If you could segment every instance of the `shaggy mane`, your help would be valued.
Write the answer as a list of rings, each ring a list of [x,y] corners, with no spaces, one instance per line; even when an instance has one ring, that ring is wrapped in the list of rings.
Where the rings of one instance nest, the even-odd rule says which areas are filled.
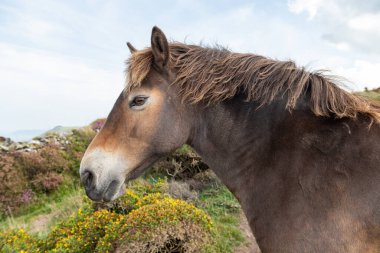
[[[234,53],[222,48],[205,48],[200,46],[177,43],[170,43],[170,66],[176,70],[177,76],[173,84],[180,88],[180,95],[184,102],[214,104],[233,97],[240,92],[246,94],[246,100],[258,102],[262,106],[270,103],[278,97],[287,97],[286,108],[290,110],[294,109],[299,98],[307,93],[310,103],[310,108],[315,115],[342,118],[346,117],[356,119],[360,113],[366,115],[374,122],[380,122],[380,104],[340,89],[338,79],[323,75],[322,71],[312,72],[307,71],[303,68],[298,68],[293,61],[279,61],[252,54]],[[151,48],[134,52],[127,62],[127,89],[140,86],[142,82],[148,74],[152,65],[152,55]]]

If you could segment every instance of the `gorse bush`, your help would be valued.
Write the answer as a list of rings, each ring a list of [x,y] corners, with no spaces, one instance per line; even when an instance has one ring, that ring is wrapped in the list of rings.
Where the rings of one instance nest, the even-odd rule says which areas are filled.
[[[236,200],[229,195],[225,196],[224,191],[210,191],[221,188],[216,177],[201,165],[198,159],[185,147],[178,151],[174,156],[166,158],[164,162],[173,166],[192,166],[189,171],[180,167],[177,174],[173,169],[168,172],[164,164],[152,173],[128,183],[126,194],[111,203],[94,203],[85,197],[85,201],[81,201],[81,209],[69,218],[65,218],[73,209],[63,215],[60,219],[66,219],[60,223],[55,222],[50,224],[48,229],[37,237],[22,230],[15,230],[0,234],[0,252],[174,252],[233,252],[233,247],[241,242],[238,231],[237,224],[233,217],[238,216]],[[4,177],[4,180],[16,180],[12,183],[22,186],[14,194],[16,200],[20,203],[32,203],[31,208],[36,204],[38,206],[40,199],[55,197],[60,198],[61,190],[72,183],[76,188],[78,183],[77,168],[84,151],[95,133],[88,130],[74,132],[68,138],[69,142],[63,142],[59,149],[48,153],[57,153],[63,155],[68,167],[45,173],[38,173],[32,176],[33,181],[27,181],[27,177]],[[5,171],[12,170],[18,167],[17,174],[26,175],[18,157],[9,152],[4,159],[3,167]],[[213,224],[207,214],[203,210],[212,216]],[[53,189],[60,184],[58,191]],[[174,178],[181,179],[176,182]],[[11,204],[11,196],[8,203]],[[184,199],[179,200],[171,197]],[[192,204],[182,201],[188,201]]]
[[[138,179],[128,183],[128,188],[123,196],[120,197],[110,203],[97,202],[93,202],[93,208],[96,210],[102,209],[106,209],[120,214],[126,214],[135,209],[147,204],[152,203],[151,199],[153,198],[154,200],[168,196],[167,194],[168,184],[166,178],[159,178],[151,182],[143,179]]]
[[[208,236],[212,226],[210,218],[202,211],[192,205],[180,200],[165,197],[161,198],[159,194],[155,194],[147,198],[148,202],[153,202],[132,211],[121,219],[110,225],[106,231],[105,235],[98,243],[96,250],[98,252],[129,252],[133,253],[158,252],[194,252],[199,251],[204,244],[209,240]]]
[[[47,238],[45,246],[45,251],[58,252],[94,252],[98,241],[101,238],[105,235],[105,231],[109,225],[121,219],[121,215],[105,210],[100,210],[93,212],[86,212],[80,209],[76,215],[68,220],[58,225],[50,234]]]
[[[139,192],[128,190],[124,196],[120,198],[118,205],[119,209],[114,207],[107,210],[95,210],[87,204],[73,216],[56,226],[43,241],[28,234],[23,230],[11,231],[0,235],[0,252],[7,252],[53,252],[151,252],[197,252],[208,242],[212,228],[211,220],[206,213],[184,201],[171,198],[159,192],[147,194],[142,198]],[[158,185],[163,184],[161,180]]]
[[[0,248],[1,252],[13,253],[39,252],[43,252],[42,249],[43,242],[37,238],[28,234],[24,229],[20,229],[18,230],[12,231],[5,233],[1,233],[0,231]]]

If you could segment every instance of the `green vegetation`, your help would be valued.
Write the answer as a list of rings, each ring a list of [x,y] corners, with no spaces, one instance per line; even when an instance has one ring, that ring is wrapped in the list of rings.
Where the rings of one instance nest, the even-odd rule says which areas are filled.
[[[241,211],[240,206],[236,199],[226,187],[221,185],[217,185],[215,186],[211,186],[201,192],[199,199],[199,204],[200,208],[206,211],[212,218],[215,224],[213,236],[213,242],[205,247],[205,252],[233,252],[233,248],[244,242],[244,238],[238,227],[239,223],[239,214]]]
[[[7,152],[0,152],[0,192],[2,192],[0,199],[0,218],[11,217],[16,216],[27,211],[32,212],[40,206],[45,204],[47,200],[55,201],[64,196],[66,192],[79,187],[79,180],[78,169],[81,158],[86,148],[96,133],[89,128],[83,128],[78,130],[74,130],[62,139],[62,143],[58,142],[56,136],[51,136],[52,142],[28,151],[20,150],[15,150]]]
[[[16,150],[11,152],[0,152],[0,183],[5,182],[0,190],[5,193],[0,199],[0,252],[112,252],[116,250],[127,252],[233,252],[235,247],[243,242],[243,237],[238,228],[239,222],[240,208],[236,199],[221,183],[190,147],[184,146],[168,157],[157,163],[148,174],[129,183],[125,195],[111,203],[92,203],[85,195],[79,181],[78,168],[84,151],[104,121],[98,119],[90,127],[74,130],[63,137],[51,135],[55,144],[48,143],[31,151]]]
[[[362,96],[367,97],[374,100],[379,100],[380,102],[380,88],[376,88],[378,89],[368,90],[366,88],[366,90],[362,92],[358,92],[357,94]]]
[[[55,224],[50,233],[36,234],[27,233],[24,228],[13,230],[0,234],[0,248],[4,253],[11,249],[21,252],[80,252],[112,252],[116,250],[132,250],[127,252],[158,252],[173,252],[177,250],[181,252],[233,252],[233,247],[240,244],[243,239],[237,227],[238,223],[239,206],[236,200],[227,189],[216,181],[200,193],[200,197],[194,203],[190,203],[170,197],[170,182],[165,178],[147,178],[136,180],[130,184],[126,194],[111,204],[92,204],[88,199],[76,202],[80,208],[68,219],[64,216],[60,216],[61,222]],[[55,207],[59,209],[69,204],[64,200]],[[71,196],[77,200],[79,196],[84,197],[81,191],[78,196]],[[72,200],[68,193],[66,200]],[[74,211],[73,208],[62,212]]]
[[[40,236],[45,236],[52,227],[75,212],[81,207],[83,206],[84,192],[82,188],[80,187],[68,184],[63,184],[55,191],[50,194],[41,194],[32,204],[23,206],[19,211],[20,215],[14,216],[8,216],[0,220],[0,231],[16,230],[21,228],[39,235]]]

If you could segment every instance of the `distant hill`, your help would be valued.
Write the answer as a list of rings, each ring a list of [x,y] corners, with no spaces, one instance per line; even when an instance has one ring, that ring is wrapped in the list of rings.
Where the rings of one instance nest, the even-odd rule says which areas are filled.
[[[70,133],[73,129],[77,129],[81,127],[68,127],[60,126],[56,126],[56,127],[41,134],[39,135],[45,136],[51,134],[58,134],[56,133],[60,134],[63,133],[61,134]]]
[[[69,133],[72,131],[71,130],[79,128],[80,127],[71,127],[57,126],[50,130],[27,130],[29,129],[23,130],[19,130],[12,132],[3,134],[5,138],[6,137],[10,138],[14,141],[18,142],[23,141],[29,141],[36,137],[40,136],[44,136],[55,133],[62,134]]]
[[[15,141],[19,142],[20,141],[28,141],[39,135],[43,134],[46,130],[19,130],[9,133],[4,133],[5,137],[8,137]]]

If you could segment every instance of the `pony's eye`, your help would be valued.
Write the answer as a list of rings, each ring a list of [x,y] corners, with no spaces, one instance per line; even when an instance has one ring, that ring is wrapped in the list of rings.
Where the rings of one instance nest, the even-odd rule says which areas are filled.
[[[131,108],[134,107],[138,107],[144,105],[148,97],[142,96],[137,96],[130,102],[130,106]]]

